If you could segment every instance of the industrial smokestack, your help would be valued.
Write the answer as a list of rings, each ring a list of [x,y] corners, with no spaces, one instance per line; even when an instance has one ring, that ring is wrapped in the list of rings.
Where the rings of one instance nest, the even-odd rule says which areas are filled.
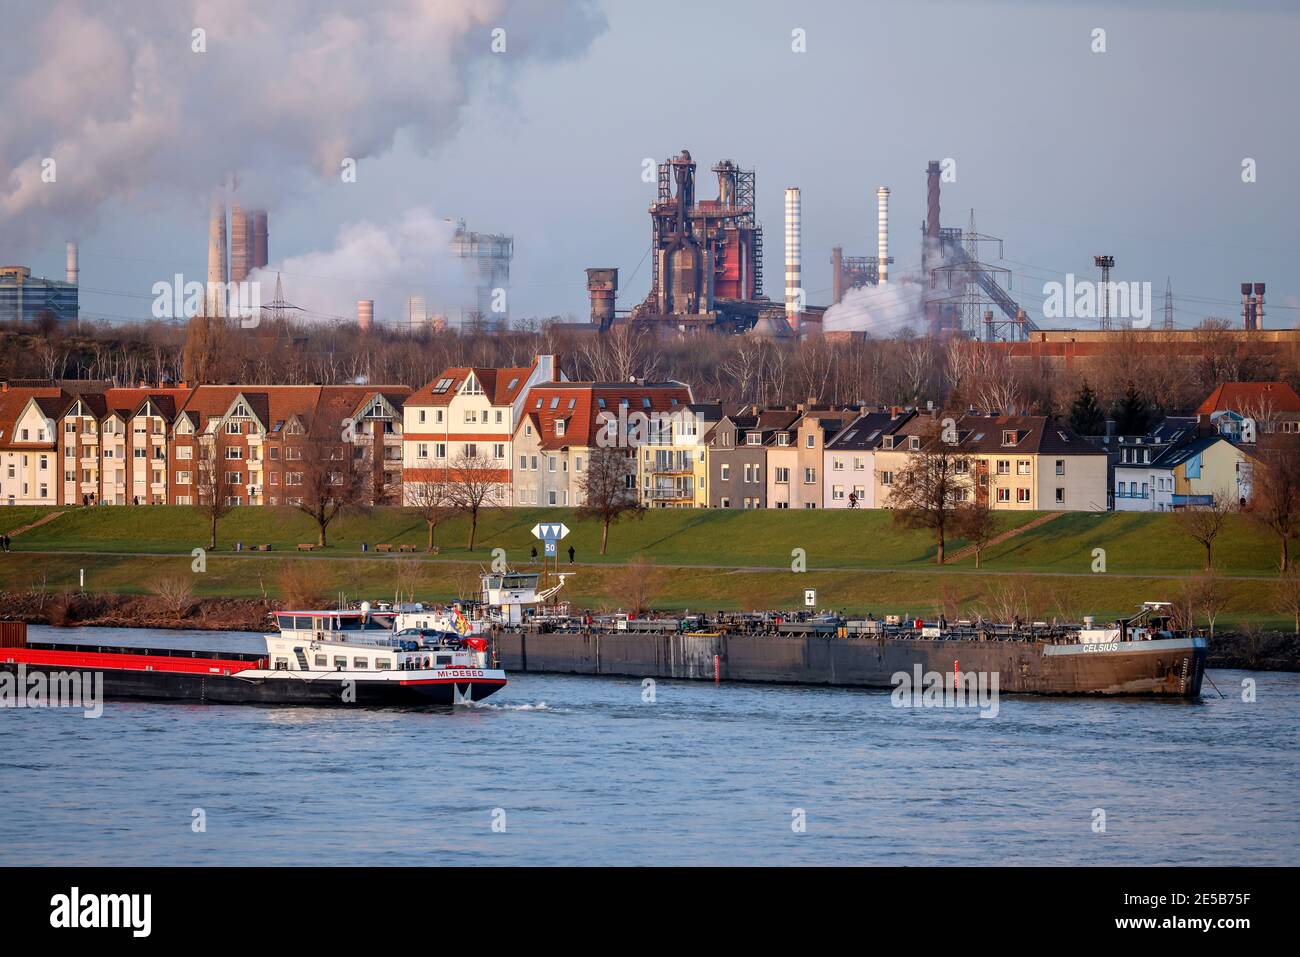
[[[250,220],[252,237],[252,247],[250,269],[263,268],[268,265],[268,216],[266,210],[252,210],[248,215]]]
[[[940,234],[940,162],[930,160],[927,171],[927,210],[926,233],[927,238],[933,241],[938,241]]]
[[[786,261],[785,272],[786,284],[785,294],[786,316],[793,330],[798,331],[798,317],[801,310],[801,192],[799,187],[788,187],[785,192],[785,253]]]
[[[70,241],[66,243],[66,281],[71,284],[78,284],[79,280],[79,260],[78,247],[76,242]]]
[[[244,280],[250,270],[250,239],[249,218],[238,203],[234,203],[231,209],[230,232],[230,281],[239,282]]]
[[[1252,331],[1254,316],[1254,312],[1252,298],[1252,284],[1248,282],[1241,283],[1240,287],[1242,298],[1242,313],[1243,329],[1246,331]]]
[[[591,315],[591,322],[603,330],[607,329],[612,325],[615,315],[615,304],[618,286],[618,269],[610,267],[587,268],[587,287],[589,292]]]
[[[831,262],[832,268],[832,304],[838,304],[842,301],[844,289],[843,284],[843,254],[842,247],[836,245],[832,250]]]
[[[223,316],[225,312],[225,304],[221,295],[228,281],[226,218],[226,211],[223,199],[216,197],[212,203],[209,227],[207,294],[205,298],[205,315],[212,317]]]
[[[1254,292],[1256,300],[1255,319],[1255,329],[1259,330],[1263,328],[1264,313],[1264,303],[1265,283],[1254,283]]]
[[[888,278],[888,209],[890,190],[885,186],[880,186],[877,191],[878,217],[878,282],[882,285],[886,283]]]
[[[362,332],[370,332],[373,326],[374,300],[357,300],[357,322],[359,327]]]

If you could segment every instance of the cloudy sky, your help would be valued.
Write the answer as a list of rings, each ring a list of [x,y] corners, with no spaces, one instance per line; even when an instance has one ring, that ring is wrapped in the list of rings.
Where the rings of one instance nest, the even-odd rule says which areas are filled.
[[[979,230],[1002,238],[1014,296],[1038,314],[1048,280],[1093,275],[1092,255],[1113,254],[1116,278],[1152,282],[1159,297],[1171,276],[1180,326],[1213,314],[1237,318],[1240,281],[1269,283],[1266,324],[1292,326],[1300,315],[1300,278],[1295,267],[1300,197],[1295,91],[1300,87],[1300,7],[1290,0],[1070,2],[900,2],[617,0],[407,0],[360,5],[333,0],[63,0],[48,4],[0,0],[0,16],[25,43],[7,45],[0,73],[0,259],[61,276],[65,239],[80,239],[84,311],[116,318],[148,315],[153,283],[176,274],[205,278],[207,205],[213,187],[235,174],[244,201],[269,207],[271,259],[283,269],[288,299],[331,313],[362,296],[376,299],[379,319],[395,318],[406,295],[423,293],[433,306],[462,294],[439,249],[449,219],[515,236],[511,315],[586,314],[585,266],[620,266],[623,308],[645,297],[651,185],[641,180],[642,161],[689,149],[702,168],[699,196],[714,195],[707,167],[724,157],[756,169],[768,295],[781,295],[783,188],[803,187],[804,281],[813,304],[829,302],[831,246],[874,254],[876,186],[891,186],[891,242],[896,274],[917,266],[928,159],[955,159],[957,180],[943,188],[943,224],[965,228],[973,207]],[[340,162],[357,159],[357,182],[342,182]],[[57,161],[56,182],[40,178],[45,158]],[[1255,160],[1257,181],[1243,183],[1242,163]],[[807,52],[792,51],[793,30],[804,30]],[[205,52],[192,50],[194,28],[205,30]],[[505,52],[491,49],[497,27],[504,29]],[[1097,29],[1105,30],[1105,52],[1093,52]]]

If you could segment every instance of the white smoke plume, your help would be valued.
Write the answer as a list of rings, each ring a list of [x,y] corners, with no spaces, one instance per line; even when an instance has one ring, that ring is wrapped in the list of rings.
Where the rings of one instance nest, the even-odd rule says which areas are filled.
[[[278,275],[282,279],[286,300],[305,311],[298,316],[308,320],[337,318],[352,322],[359,299],[374,299],[377,322],[404,322],[409,297],[424,297],[431,313],[445,314],[454,325],[461,315],[461,309],[473,305],[474,291],[450,245],[456,226],[425,208],[410,209],[397,223],[379,224],[363,221],[340,228],[333,249],[290,257],[253,272],[248,278],[261,283],[263,306],[270,301]]]
[[[907,326],[922,319],[923,307],[923,285],[908,278],[878,286],[860,286],[846,291],[841,302],[828,308],[823,319],[823,332],[866,332],[874,336],[891,337]]]
[[[498,81],[530,59],[556,59],[580,53],[606,27],[603,15],[587,0],[188,0],[56,0],[44,3],[4,2],[0,17],[7,38],[0,73],[0,221],[9,235],[49,230],[57,223],[88,230],[105,204],[116,200],[156,202],[171,191],[190,197],[204,210],[210,190],[237,175],[246,205],[269,205],[309,170],[322,177],[339,176],[342,161],[380,155],[405,131],[419,148],[430,148],[453,133],[475,80]]]

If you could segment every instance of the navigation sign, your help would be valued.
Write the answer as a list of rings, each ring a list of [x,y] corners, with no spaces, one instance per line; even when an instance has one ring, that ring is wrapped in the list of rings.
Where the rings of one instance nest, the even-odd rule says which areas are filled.
[[[812,588],[808,588],[804,590],[804,602],[807,607],[816,607],[816,589]]]
[[[570,531],[564,523],[539,523],[533,527],[532,534],[537,538],[545,542],[555,543],[566,537]]]

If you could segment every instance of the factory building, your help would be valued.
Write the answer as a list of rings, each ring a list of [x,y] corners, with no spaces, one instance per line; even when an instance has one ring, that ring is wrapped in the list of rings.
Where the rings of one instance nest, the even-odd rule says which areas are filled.
[[[507,235],[480,233],[469,230],[463,220],[458,222],[452,241],[452,250],[461,259],[466,279],[473,290],[472,305],[462,310],[461,325],[474,318],[488,322],[492,328],[506,328],[509,323],[509,304],[510,266],[513,256],[513,238]]]
[[[64,281],[32,276],[30,268],[23,266],[0,266],[0,321],[19,322],[34,322],[46,316],[52,316],[61,321],[75,322],[79,314],[79,288],[76,276],[75,247],[70,244],[68,280]]]

